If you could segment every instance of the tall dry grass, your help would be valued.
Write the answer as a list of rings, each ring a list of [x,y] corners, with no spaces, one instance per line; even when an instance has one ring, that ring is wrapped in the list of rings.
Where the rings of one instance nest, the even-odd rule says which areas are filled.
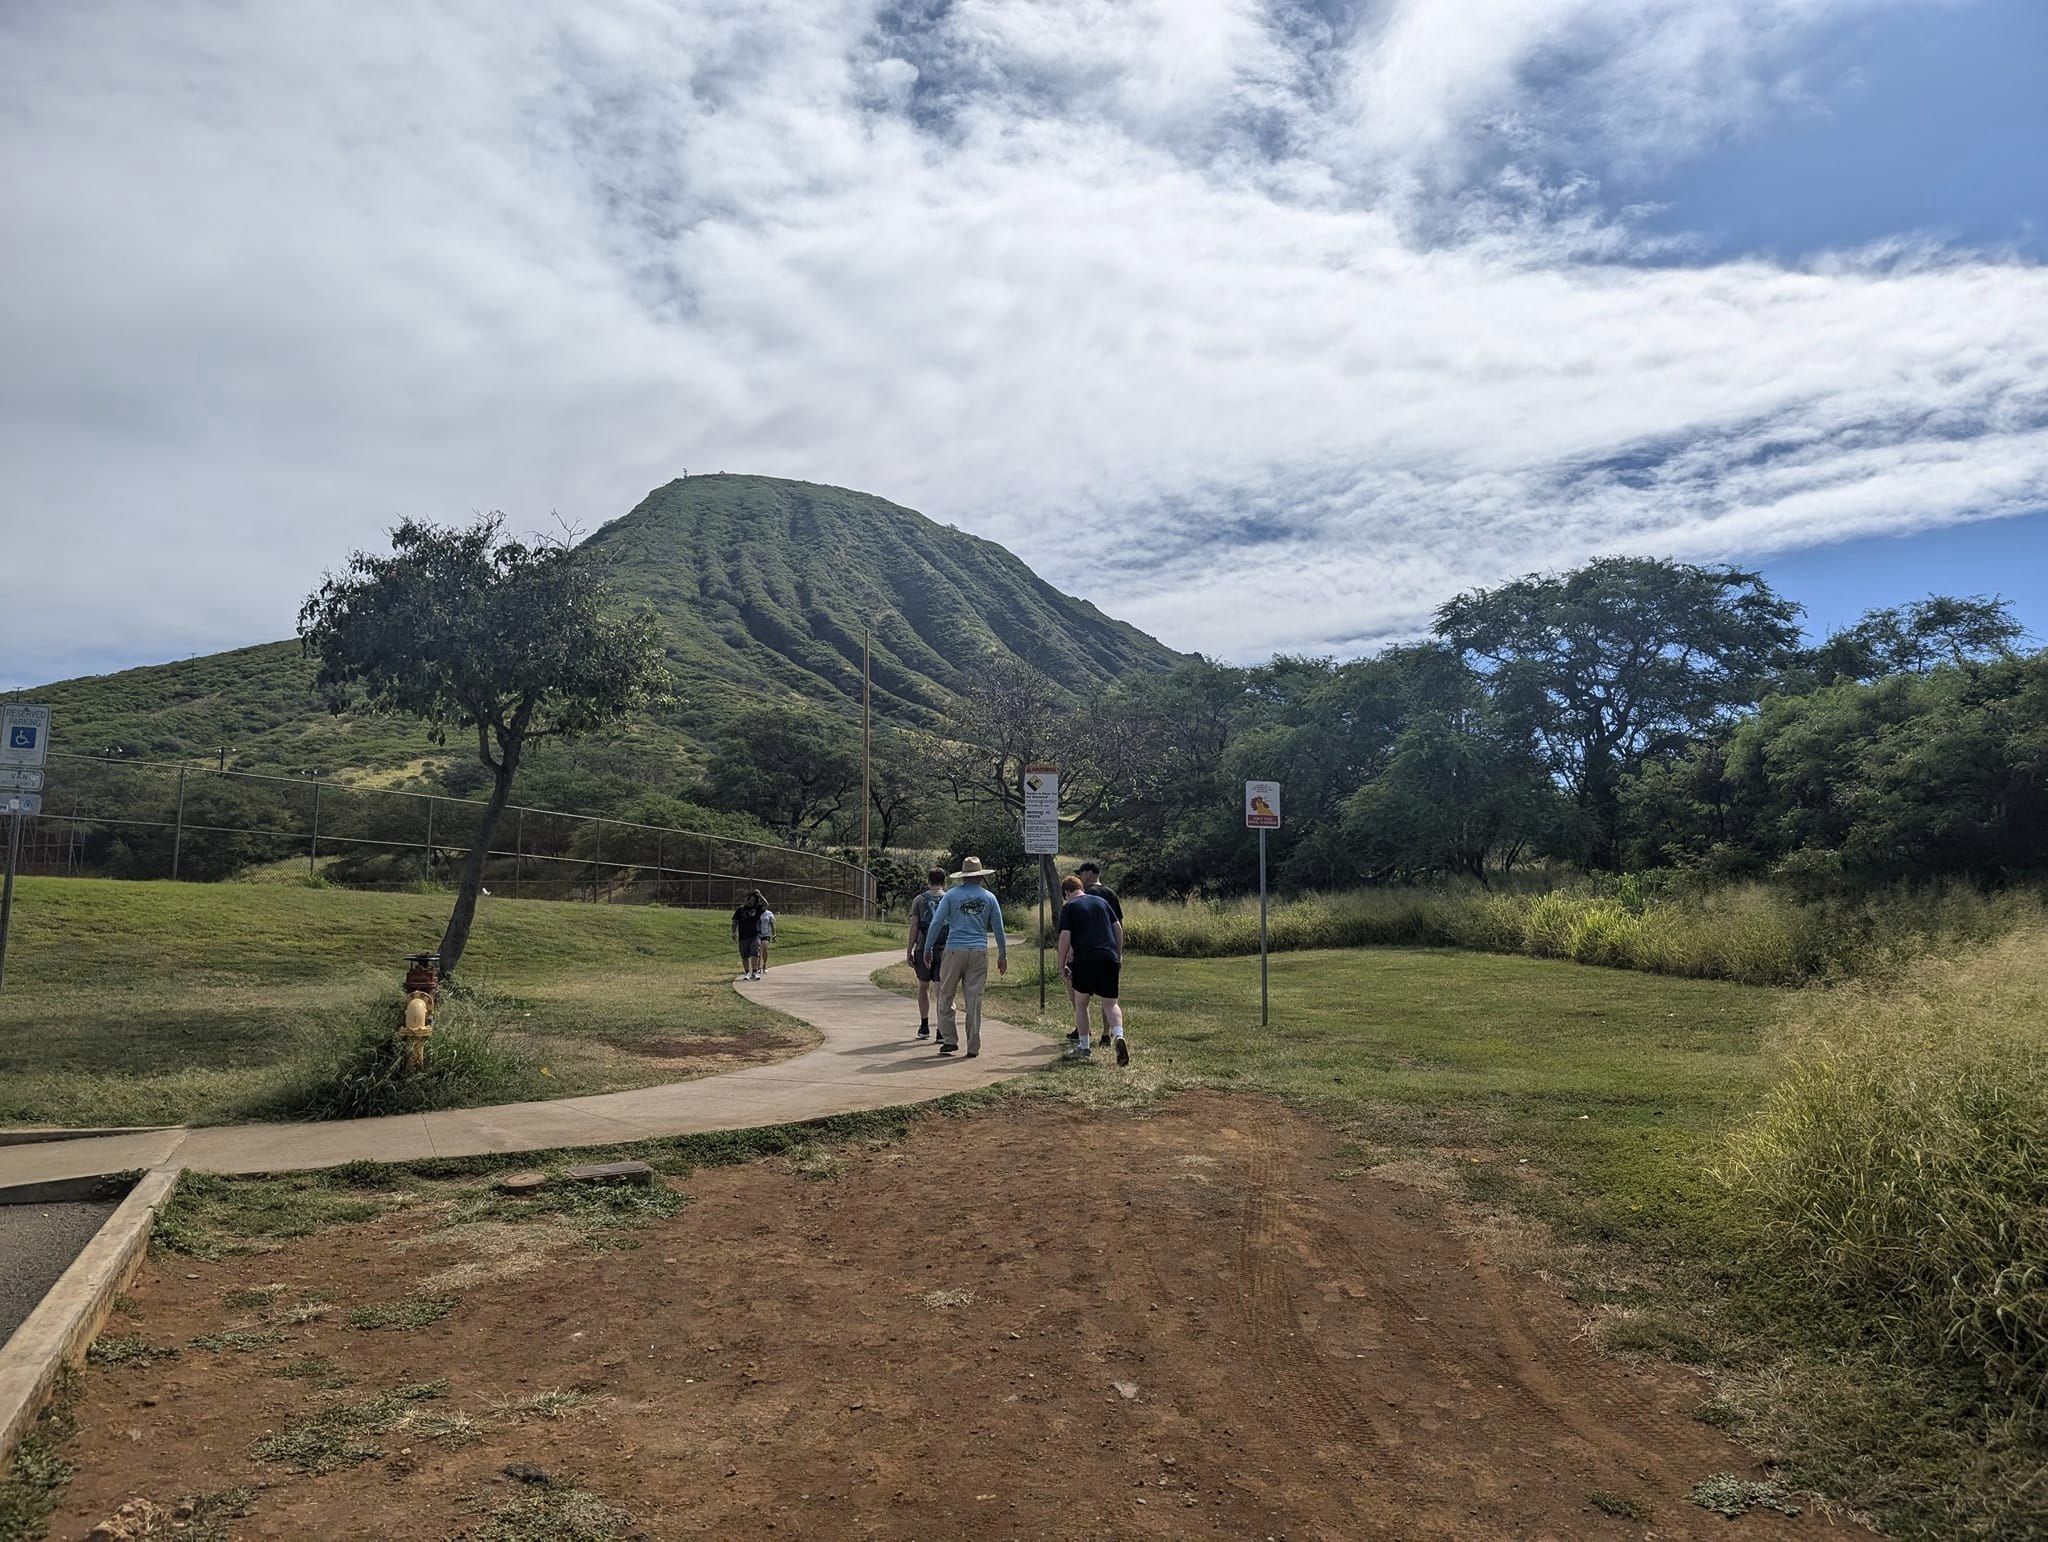
[[[1458,887],[1366,890],[1293,899],[1270,906],[1269,943],[1276,950],[1391,945],[1473,948],[1669,974],[1776,986],[1886,972],[1917,956],[1989,941],[2042,914],[2039,901],[2027,894],[1988,895],[1972,888],[1889,889],[1853,899],[1803,901],[1767,885],[1742,885],[1654,894],[1626,879],[1572,889],[1517,893]],[[1211,957],[1258,950],[1258,902],[1241,899],[1216,902],[1126,902],[1126,941],[1132,952],[1171,957]]]
[[[1907,1362],[1947,1363],[1971,1369],[2034,1420],[2048,1421],[2048,926],[2036,922],[1954,959],[1925,958],[1892,983],[1851,984],[1810,997],[1781,1040],[1783,1075],[1758,1114],[1733,1135],[1719,1173],[1735,1197],[1754,1267],[1812,1301],[1848,1312]]]

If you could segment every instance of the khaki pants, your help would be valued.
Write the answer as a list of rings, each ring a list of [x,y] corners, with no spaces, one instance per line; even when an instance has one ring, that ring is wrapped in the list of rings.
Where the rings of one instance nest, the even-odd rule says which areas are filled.
[[[964,993],[968,1053],[973,1054],[980,1050],[982,1002],[988,973],[988,951],[984,947],[968,949],[947,948],[942,957],[939,979],[939,1035],[941,1042],[957,1047],[959,1043],[955,1009],[956,993]]]

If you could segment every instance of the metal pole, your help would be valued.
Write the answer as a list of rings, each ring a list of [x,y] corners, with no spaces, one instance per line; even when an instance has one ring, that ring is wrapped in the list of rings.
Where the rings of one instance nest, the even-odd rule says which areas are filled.
[[[1260,954],[1261,966],[1261,1027],[1269,1026],[1268,963],[1266,830],[1262,827],[1259,831]]]
[[[431,883],[434,846],[434,814],[437,800],[430,795],[427,800],[428,804],[424,858],[424,879]]]
[[[182,840],[182,826],[186,787],[186,770],[182,767],[178,771],[176,812],[175,817],[173,859],[171,867],[171,878],[174,882],[179,878]]]
[[[523,822],[524,808],[520,806],[515,815],[515,864],[514,893],[523,896]]]
[[[862,760],[863,768],[860,869],[863,876],[861,904],[862,920],[869,919],[866,877],[870,864],[871,816],[872,809],[871,778],[871,629],[863,626],[863,737]]]
[[[1047,890],[1045,865],[1042,859],[1038,865],[1039,887],[1038,905],[1039,1007],[1042,1016],[1046,1008],[1046,949],[1045,945]]]
[[[321,796],[321,785],[319,780],[315,779],[315,789],[313,802],[311,839],[309,851],[309,874],[317,877],[317,857]]]
[[[0,985],[4,985],[6,955],[11,917],[11,909],[20,838],[22,816],[18,809],[11,814],[4,881],[4,888],[0,888]]]

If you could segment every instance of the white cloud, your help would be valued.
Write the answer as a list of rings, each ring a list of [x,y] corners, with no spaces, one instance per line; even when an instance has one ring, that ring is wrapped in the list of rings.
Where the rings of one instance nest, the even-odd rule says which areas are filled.
[[[1798,267],[1646,263],[1640,239],[1587,194],[1587,177],[1754,124],[1800,88],[1800,47],[1816,27],[1900,0],[1388,0],[1359,16],[1309,0],[896,0],[619,0],[570,12],[536,3],[259,7],[83,1],[0,13],[2,288],[0,673],[15,680],[281,635],[316,572],[402,514],[454,517],[479,506],[599,524],[684,467],[788,474],[866,488],[1006,541],[1044,573],[1181,645],[1238,655],[1346,644],[1407,626],[1458,587],[1615,548],[1717,556],[2012,511],[2048,500],[2048,274],[2022,261],[1898,248]]]

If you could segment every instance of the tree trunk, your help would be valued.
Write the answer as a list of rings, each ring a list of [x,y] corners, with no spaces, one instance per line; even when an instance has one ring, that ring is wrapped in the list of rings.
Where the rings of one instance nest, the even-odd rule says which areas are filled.
[[[466,948],[484,875],[485,864],[497,826],[509,799],[517,763],[516,750],[506,752],[495,770],[494,785],[474,840],[464,860],[456,903],[440,945],[440,976],[445,981],[452,978]]]

